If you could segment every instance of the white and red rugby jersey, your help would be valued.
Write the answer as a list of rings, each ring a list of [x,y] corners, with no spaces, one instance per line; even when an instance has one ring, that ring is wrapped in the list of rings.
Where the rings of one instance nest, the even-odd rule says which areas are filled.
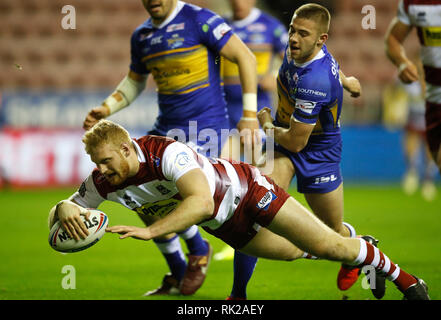
[[[79,189],[69,199],[86,208],[97,208],[101,202],[107,200],[119,203],[128,208],[142,214],[158,216],[163,216],[169,213],[179,204],[182,199],[179,194],[175,182],[186,173],[196,168],[201,169],[207,178],[215,203],[215,209],[211,218],[199,224],[214,230],[219,227],[233,215],[240,202],[248,196],[247,177],[241,172],[236,171],[233,165],[228,161],[220,159],[209,159],[195,152],[189,147],[170,138],[150,135],[133,141],[140,164],[140,169],[136,175],[126,180],[123,184],[116,186],[111,185],[97,169],[88,176]],[[254,181],[270,190],[274,190],[274,186],[262,176],[257,168],[252,167]]]
[[[397,17],[403,23],[407,25],[416,27],[419,40],[421,44],[421,57],[424,67],[427,86],[427,93],[426,98],[429,102],[441,104],[441,0],[400,0]]]

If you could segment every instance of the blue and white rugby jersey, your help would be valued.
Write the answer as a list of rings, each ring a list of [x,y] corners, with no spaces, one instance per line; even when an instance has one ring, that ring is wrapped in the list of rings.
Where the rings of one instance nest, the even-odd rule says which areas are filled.
[[[159,115],[155,125],[157,130],[162,131],[161,126],[168,128],[172,126],[178,128],[188,127],[188,121],[196,120],[205,127],[210,127],[228,119],[223,90],[221,85],[219,55],[220,51],[232,35],[231,27],[219,16],[209,10],[179,1],[175,10],[160,26],[154,26],[151,19],[147,20],[134,31],[131,38],[131,60],[130,69],[136,73],[145,75],[152,74],[157,86],[158,93]]]
[[[333,146],[337,143],[341,142],[340,123],[340,118],[342,106],[343,90],[339,75],[339,65],[327,50],[326,46],[323,47],[314,59],[303,64],[296,64],[289,56],[289,46],[286,50],[284,60],[280,69],[277,81],[278,83],[278,93],[279,99],[275,125],[285,127],[289,127],[291,116],[296,121],[313,125],[315,126],[308,143],[304,150],[322,150]]]

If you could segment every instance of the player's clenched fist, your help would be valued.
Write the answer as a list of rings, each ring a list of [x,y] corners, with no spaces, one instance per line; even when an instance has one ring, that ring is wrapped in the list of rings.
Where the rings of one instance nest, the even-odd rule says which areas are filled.
[[[238,131],[239,129],[240,135],[241,143],[245,145],[249,145],[254,146],[259,144],[261,137],[260,138],[259,125],[257,119],[246,119],[242,118],[237,125]]]
[[[99,120],[107,117],[110,115],[110,111],[108,107],[104,106],[100,106],[93,108],[88,114],[83,123],[83,129],[88,130],[94,126]]]
[[[418,70],[414,63],[410,62],[412,61],[407,61],[407,62],[400,65],[399,68],[399,77],[402,82],[408,84],[418,80],[419,79]]]
[[[266,107],[262,109],[257,113],[257,117],[262,128],[264,128],[265,123],[272,123],[273,119],[271,115],[271,109],[267,107]]]

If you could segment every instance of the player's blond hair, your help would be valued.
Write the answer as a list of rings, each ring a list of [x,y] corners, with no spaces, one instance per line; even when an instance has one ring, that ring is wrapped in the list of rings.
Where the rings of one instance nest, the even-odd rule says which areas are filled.
[[[102,119],[97,123],[90,129],[86,131],[82,139],[83,143],[84,143],[86,152],[89,154],[96,148],[104,143],[113,144],[118,150],[122,143],[131,143],[131,138],[129,134],[126,129],[119,125],[113,122],[108,120]]]
[[[330,27],[331,15],[328,9],[318,4],[312,3],[307,4],[303,5],[296,9],[294,13],[293,17],[306,19],[313,20],[319,25],[321,33],[328,33]]]

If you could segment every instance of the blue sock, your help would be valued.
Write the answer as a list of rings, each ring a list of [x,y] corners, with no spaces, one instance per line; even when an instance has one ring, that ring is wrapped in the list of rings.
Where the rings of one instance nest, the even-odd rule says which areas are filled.
[[[187,265],[184,254],[181,247],[180,241],[178,236],[176,236],[171,239],[167,240],[159,240],[155,239],[153,240],[156,245],[159,249],[165,258],[170,270],[173,277],[179,281],[182,280],[186,270]]]
[[[247,296],[246,291],[247,285],[252,275],[256,265],[258,259],[256,257],[247,255],[236,250],[235,249],[234,264],[234,277],[233,288],[231,294],[232,297],[239,298],[246,298]]]
[[[208,247],[207,243],[203,240],[196,225],[193,225],[193,226],[177,234],[186,242],[187,246],[190,254],[199,256],[206,255],[208,252]]]

